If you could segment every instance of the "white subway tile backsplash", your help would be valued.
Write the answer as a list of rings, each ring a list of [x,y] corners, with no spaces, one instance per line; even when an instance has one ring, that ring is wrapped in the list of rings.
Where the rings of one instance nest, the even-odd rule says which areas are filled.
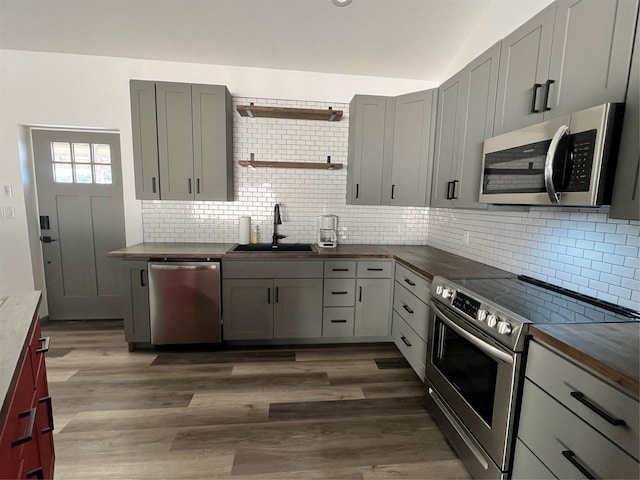
[[[253,224],[259,227],[260,241],[269,242],[272,232],[273,205],[280,202],[283,223],[278,229],[291,242],[316,242],[317,216],[324,214],[338,214],[339,242],[350,244],[426,244],[518,274],[524,274],[631,308],[640,309],[640,222],[608,219],[608,208],[584,209],[532,208],[528,211],[475,211],[432,208],[346,205],[346,170],[256,169],[240,167],[236,162],[253,154],[256,160],[323,162],[330,156],[332,162],[347,163],[348,137],[348,104],[242,97],[236,97],[233,104],[273,105],[306,108],[335,108],[345,111],[341,122],[321,122],[300,120],[240,117],[234,110],[234,151],[235,202],[142,201],[144,240],[152,242],[237,242],[239,215],[251,215]],[[464,233],[469,232],[468,245]]]

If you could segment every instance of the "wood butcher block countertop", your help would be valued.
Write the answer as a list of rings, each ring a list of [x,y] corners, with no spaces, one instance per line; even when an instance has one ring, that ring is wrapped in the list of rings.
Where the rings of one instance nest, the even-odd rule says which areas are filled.
[[[624,323],[561,324],[547,324],[532,326],[529,331],[534,338],[555,348],[580,363],[586,366],[608,379],[636,397],[640,399],[640,322]]]
[[[7,395],[13,388],[18,376],[17,365],[28,345],[29,333],[34,319],[37,315],[41,297],[41,291],[33,291],[25,293],[4,296],[0,296],[0,421],[0,429],[9,408]]]

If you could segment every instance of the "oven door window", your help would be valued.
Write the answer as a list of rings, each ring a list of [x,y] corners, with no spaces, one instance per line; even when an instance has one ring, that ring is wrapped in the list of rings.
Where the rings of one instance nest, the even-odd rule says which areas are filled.
[[[433,363],[482,419],[490,426],[492,425],[498,363],[459,335],[436,318],[436,324],[434,344]]]

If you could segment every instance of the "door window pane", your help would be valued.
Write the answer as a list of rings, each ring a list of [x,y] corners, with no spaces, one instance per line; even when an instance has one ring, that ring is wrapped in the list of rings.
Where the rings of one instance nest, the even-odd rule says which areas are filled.
[[[95,173],[95,184],[111,184],[112,182],[111,169],[111,165],[94,165]]]
[[[74,165],[76,183],[81,183],[85,184],[88,183],[92,183],[92,170],[91,165],[85,165],[79,164],[81,165]]]
[[[71,162],[71,156],[70,143],[54,142],[51,144],[52,150],[52,156],[54,162]]]
[[[73,183],[73,177],[72,168],[71,164],[67,163],[66,164],[62,163],[53,163],[54,175],[54,181],[58,183]]]
[[[93,149],[94,163],[103,164],[111,164],[110,145],[106,144],[94,144]]]
[[[73,161],[76,163],[91,163],[90,144],[83,144],[73,143]]]

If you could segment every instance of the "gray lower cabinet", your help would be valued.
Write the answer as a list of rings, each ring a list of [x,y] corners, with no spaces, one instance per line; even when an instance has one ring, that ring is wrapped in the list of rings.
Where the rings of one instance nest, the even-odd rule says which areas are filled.
[[[393,295],[393,318],[392,333],[393,341],[422,381],[425,377],[425,369],[427,354],[428,331],[430,319],[429,297],[431,282],[415,272],[401,265],[396,265],[394,294]]]
[[[618,219],[640,220],[640,30],[637,25],[635,45],[625,107],[623,124],[619,149],[616,173],[611,202],[610,217]]]
[[[638,6],[637,0],[614,1],[586,0],[558,0],[502,40],[502,46],[494,128],[495,135],[513,130],[607,102],[623,102],[625,98]]]
[[[534,341],[530,345],[527,362],[513,472],[513,479],[536,478],[549,478],[544,473],[545,469],[558,478],[602,478],[635,479],[640,478],[639,447],[638,437],[640,421],[638,400],[601,379],[589,370],[545,346]]]
[[[391,332],[391,324],[390,317],[391,311],[393,262],[383,260],[377,261],[373,260],[357,261],[356,297],[355,304],[354,337],[388,337]]]
[[[382,201],[382,190],[383,174],[385,166],[390,160],[393,141],[393,99],[389,97],[364,95],[355,95],[350,103],[349,114],[348,162],[347,169],[347,195],[346,199],[348,204],[373,205],[380,205]]]
[[[223,261],[222,267],[223,279],[223,339],[228,340],[256,340],[318,338],[322,336],[323,292],[323,261],[310,260],[267,260],[243,261]]]
[[[431,203],[431,207],[445,207],[486,209],[487,205],[478,202],[483,152],[483,141],[493,135],[493,128],[498,70],[500,58],[500,43],[497,43],[474,60],[461,71],[445,82],[439,89],[439,99],[436,126],[434,170]]]
[[[136,175],[136,197],[140,199],[189,200],[233,200],[232,139],[232,105],[230,93],[225,86],[131,80],[130,84],[135,177]]]
[[[125,336],[125,340],[131,344],[136,343],[150,343],[151,339],[150,328],[148,273],[147,262],[140,260],[123,260],[120,265],[121,271],[120,275],[121,295],[123,303],[123,313]]]
[[[435,133],[438,89],[432,89],[395,97],[395,104],[393,148],[390,164],[386,171],[383,181],[383,196],[382,203],[388,205],[413,206],[427,206],[430,198],[432,165],[433,161],[433,140]]]

